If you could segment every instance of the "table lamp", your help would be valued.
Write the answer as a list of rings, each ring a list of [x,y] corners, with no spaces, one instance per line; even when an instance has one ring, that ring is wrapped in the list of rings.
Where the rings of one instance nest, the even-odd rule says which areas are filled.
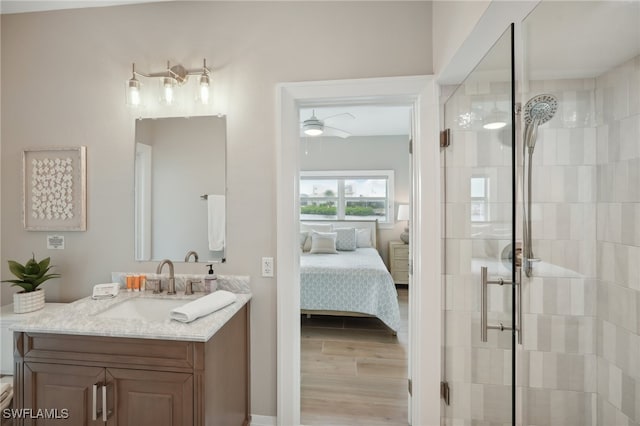
[[[409,204],[401,204],[398,208],[397,221],[407,221],[407,225],[404,229],[404,233],[403,231],[400,235],[400,239],[406,244],[410,243],[409,242],[409,232],[408,223],[410,218],[409,215]]]

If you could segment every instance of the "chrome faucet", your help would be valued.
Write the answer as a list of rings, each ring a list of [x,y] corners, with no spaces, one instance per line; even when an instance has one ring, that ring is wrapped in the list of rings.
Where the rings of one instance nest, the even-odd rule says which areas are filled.
[[[162,269],[165,264],[168,264],[169,268],[169,278],[167,294],[170,295],[175,295],[176,293],[175,288],[175,284],[174,267],[172,262],[167,259],[163,259],[157,267],[156,274],[160,275],[162,273]]]
[[[188,279],[186,280],[185,291],[185,295],[190,295],[194,294],[193,288],[193,284],[200,283],[201,283],[201,280]]]
[[[189,259],[193,254],[194,260],[197,264],[199,257],[197,253],[197,252],[192,250],[187,253],[184,260],[185,262],[189,262]]]

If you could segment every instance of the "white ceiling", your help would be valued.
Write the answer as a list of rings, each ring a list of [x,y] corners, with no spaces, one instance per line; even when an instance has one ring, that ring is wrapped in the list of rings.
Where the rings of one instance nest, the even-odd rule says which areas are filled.
[[[92,0],[69,0],[65,1],[51,0],[40,0],[36,1],[30,0],[0,0],[0,14],[8,14],[32,12],[66,9],[113,6],[120,5],[142,3],[164,1],[169,0],[128,0],[114,1]]]
[[[301,122],[311,117],[314,110],[317,118],[321,120],[334,115],[343,114],[335,117],[326,119],[325,126],[329,126],[349,132],[353,136],[401,135],[408,135],[410,131],[411,106],[363,105],[352,106],[346,105],[341,106],[306,108],[300,108],[300,120]],[[348,113],[352,114],[354,119],[347,115],[341,113]]]
[[[589,78],[598,76],[611,69],[640,54],[640,0],[620,0],[618,1],[542,1],[523,22],[523,48],[525,53],[526,77],[534,80],[570,78]]]

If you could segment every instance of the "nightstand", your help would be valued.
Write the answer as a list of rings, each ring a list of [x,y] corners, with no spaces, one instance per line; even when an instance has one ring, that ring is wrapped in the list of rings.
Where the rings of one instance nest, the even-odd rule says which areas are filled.
[[[396,284],[408,284],[409,282],[408,272],[409,266],[409,246],[401,241],[389,241],[389,256],[390,272]]]

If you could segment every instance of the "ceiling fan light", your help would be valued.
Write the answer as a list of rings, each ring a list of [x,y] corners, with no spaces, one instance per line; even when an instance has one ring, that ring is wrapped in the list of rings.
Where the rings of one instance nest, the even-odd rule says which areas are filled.
[[[324,130],[322,125],[317,123],[309,123],[304,125],[304,133],[309,136],[318,136],[322,134],[323,134]]]

